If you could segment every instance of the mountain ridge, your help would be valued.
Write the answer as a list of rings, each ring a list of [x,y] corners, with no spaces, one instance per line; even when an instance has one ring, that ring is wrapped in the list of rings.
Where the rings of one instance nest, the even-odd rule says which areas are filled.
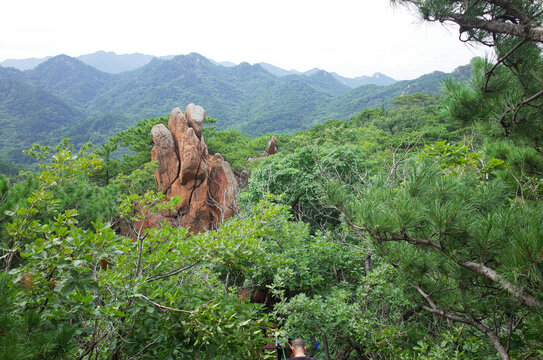
[[[181,103],[196,103],[207,109],[209,116],[219,118],[218,129],[235,128],[252,135],[273,132],[291,132],[311,127],[315,124],[332,118],[346,120],[366,108],[390,104],[395,96],[417,92],[434,93],[439,91],[441,81],[450,75],[458,79],[469,79],[469,71],[459,70],[450,74],[439,72],[428,74],[414,80],[400,81],[390,85],[365,85],[352,89],[342,83],[331,73],[321,70],[308,75],[303,74],[283,76],[273,75],[260,64],[243,63],[225,68],[196,52],[167,59],[153,58],[149,63],[134,70],[117,74],[105,73],[66,55],[55,56],[32,70],[21,71],[11,68],[0,67],[0,76],[9,92],[9,101],[0,101],[0,121],[5,127],[0,157],[11,159],[13,152],[28,148],[33,142],[52,143],[69,136],[77,145],[91,140],[97,144],[144,118],[164,116]],[[42,126],[43,118],[47,118],[51,125],[40,137],[31,129]],[[48,113],[46,117],[40,116],[39,108]],[[28,100],[28,109],[20,105]]]
[[[117,74],[129,71],[135,70],[149,63],[152,59],[156,58],[166,60],[172,59],[175,55],[159,56],[149,55],[140,53],[120,54],[110,51],[99,50],[93,53],[81,55],[74,58],[79,60],[86,64],[94,67],[98,70],[106,73]],[[352,78],[342,76],[334,72],[329,72],[335,76],[340,82],[352,88],[366,84],[387,85],[397,80],[395,80],[387,76],[387,81],[383,82],[373,76],[360,76]],[[5,67],[12,67],[22,71],[34,69],[42,63],[56,56],[49,56],[41,58],[9,59],[0,62],[0,66]],[[315,68],[302,72],[295,70],[286,70],[271,64],[264,62],[254,63],[259,64],[267,71],[277,76],[302,75],[310,76],[320,71],[326,71],[326,70]],[[210,59],[212,63],[226,67],[235,67],[235,63],[228,61],[217,62]]]

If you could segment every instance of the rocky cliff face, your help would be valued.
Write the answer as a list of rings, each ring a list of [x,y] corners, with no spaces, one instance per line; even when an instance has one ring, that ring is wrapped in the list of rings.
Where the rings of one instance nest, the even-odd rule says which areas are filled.
[[[150,131],[155,145],[151,153],[152,160],[158,160],[158,168],[154,172],[158,187],[166,196],[167,200],[174,196],[180,197],[182,201],[173,212],[165,213],[147,218],[144,227],[155,227],[163,220],[167,220],[172,225],[190,228],[192,232],[200,232],[216,228],[219,223],[233,215],[237,210],[235,198],[239,191],[239,186],[228,162],[224,160],[220,154],[209,155],[208,151],[201,133],[206,113],[202,107],[190,103],[183,114],[179,108],[175,108],[171,113],[167,127],[161,124],[154,126]]]

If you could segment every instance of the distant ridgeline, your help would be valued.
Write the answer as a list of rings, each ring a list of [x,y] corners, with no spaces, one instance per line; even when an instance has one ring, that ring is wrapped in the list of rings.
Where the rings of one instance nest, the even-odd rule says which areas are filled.
[[[396,81],[382,74],[351,79],[317,69],[304,73],[284,70],[265,63],[251,65],[244,63],[238,65],[217,63],[195,53],[162,59],[144,57],[125,59],[132,62],[127,65],[111,64],[107,68],[107,53],[101,58],[97,53],[94,57],[77,59],[62,55],[24,65],[30,67],[41,61],[35,68],[23,71],[7,67],[0,67],[0,126],[2,133],[0,140],[0,168],[4,162],[24,163],[29,160],[20,152],[34,143],[51,144],[69,136],[76,145],[89,141],[100,143],[119,131],[127,128],[143,118],[162,116],[178,104],[193,102],[200,104],[208,110],[209,116],[219,119],[218,128],[237,128],[251,135],[273,132],[282,133],[304,129],[328,119],[348,119],[365,108],[388,104],[395,96],[414,93],[434,93],[439,91],[441,81],[449,75],[461,80],[469,78],[469,67],[461,67],[451,74],[435,72],[410,81]],[[100,71],[80,60],[91,63],[110,72]],[[145,64],[134,70],[114,73],[127,68]]]

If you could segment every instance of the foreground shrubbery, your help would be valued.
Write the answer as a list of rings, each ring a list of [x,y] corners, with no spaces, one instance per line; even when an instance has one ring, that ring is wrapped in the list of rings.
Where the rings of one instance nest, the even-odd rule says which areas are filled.
[[[135,231],[135,238],[120,237],[118,229],[184,199],[163,203],[163,196],[155,192],[149,156],[151,144],[148,128],[166,118],[144,120],[94,152],[88,145],[76,153],[66,141],[53,149],[36,146],[28,152],[41,162],[41,170],[13,184],[0,176],[0,235],[2,270],[0,277],[0,359],[191,359],[274,358],[276,354],[263,352],[264,344],[286,337],[301,337],[324,345],[308,349],[319,359],[482,359],[537,358],[542,356],[543,310],[543,166],[542,147],[543,106],[541,41],[505,31],[496,33],[467,24],[468,40],[492,41],[501,59],[495,64],[475,58],[471,83],[447,82],[445,94],[439,99],[420,94],[398,97],[393,108],[366,109],[349,122],[329,121],[309,130],[278,138],[280,154],[252,162],[246,158],[260,156],[267,138],[250,139],[239,132],[206,128],[211,151],[218,150],[240,170],[253,170],[248,186],[239,198],[243,210],[215,231],[197,234],[164,225],[159,229]],[[525,29],[541,24],[540,2],[517,1],[513,2],[479,1],[465,7],[458,1],[425,0],[414,3],[426,19],[446,20],[462,12],[455,22],[518,19]],[[124,152],[122,160],[115,157],[115,151]]]
[[[509,142],[489,142],[482,152],[440,142],[420,148],[423,137],[415,135],[430,126],[426,120],[419,128],[411,126],[402,146],[390,149],[399,133],[379,129],[363,112],[364,121],[330,123],[324,128],[325,142],[314,130],[283,138],[284,153],[254,164],[253,176],[240,199],[243,211],[216,231],[196,234],[166,226],[137,233],[135,240],[119,236],[116,231],[123,222],[136,220],[134,211],[138,205],[140,218],[168,206],[153,189],[152,163],[130,164],[138,155],[126,158],[122,167],[131,173],[112,176],[104,187],[104,154],[85,147],[76,154],[66,141],[55,148],[34,147],[29,153],[42,161],[42,171],[12,185],[3,180],[2,191],[2,315],[0,352],[4,358],[192,358],[273,357],[274,353],[263,353],[264,344],[278,338],[299,336],[326,342],[329,354],[336,359],[372,358],[495,358],[497,344],[507,345],[510,355],[524,356],[541,352],[538,336],[541,326],[540,300],[541,190],[537,185],[539,160],[529,149]],[[384,124],[404,109],[373,112]],[[246,298],[256,291],[265,297],[261,305]],[[477,269],[494,272],[498,279],[487,276]],[[345,133],[352,137],[352,144],[344,144]],[[315,357],[324,357],[322,347]]]

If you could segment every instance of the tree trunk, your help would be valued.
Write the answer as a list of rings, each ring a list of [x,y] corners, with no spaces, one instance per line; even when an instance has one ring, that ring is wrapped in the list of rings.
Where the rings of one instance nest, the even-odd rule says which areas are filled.
[[[326,360],[330,360],[330,356],[329,351],[327,339],[326,335],[324,333],[320,333],[322,334],[323,342],[323,346]]]
[[[364,262],[366,275],[367,277],[369,273],[370,273],[372,269],[371,262],[371,254],[369,253],[367,253],[365,259],[365,264]]]

